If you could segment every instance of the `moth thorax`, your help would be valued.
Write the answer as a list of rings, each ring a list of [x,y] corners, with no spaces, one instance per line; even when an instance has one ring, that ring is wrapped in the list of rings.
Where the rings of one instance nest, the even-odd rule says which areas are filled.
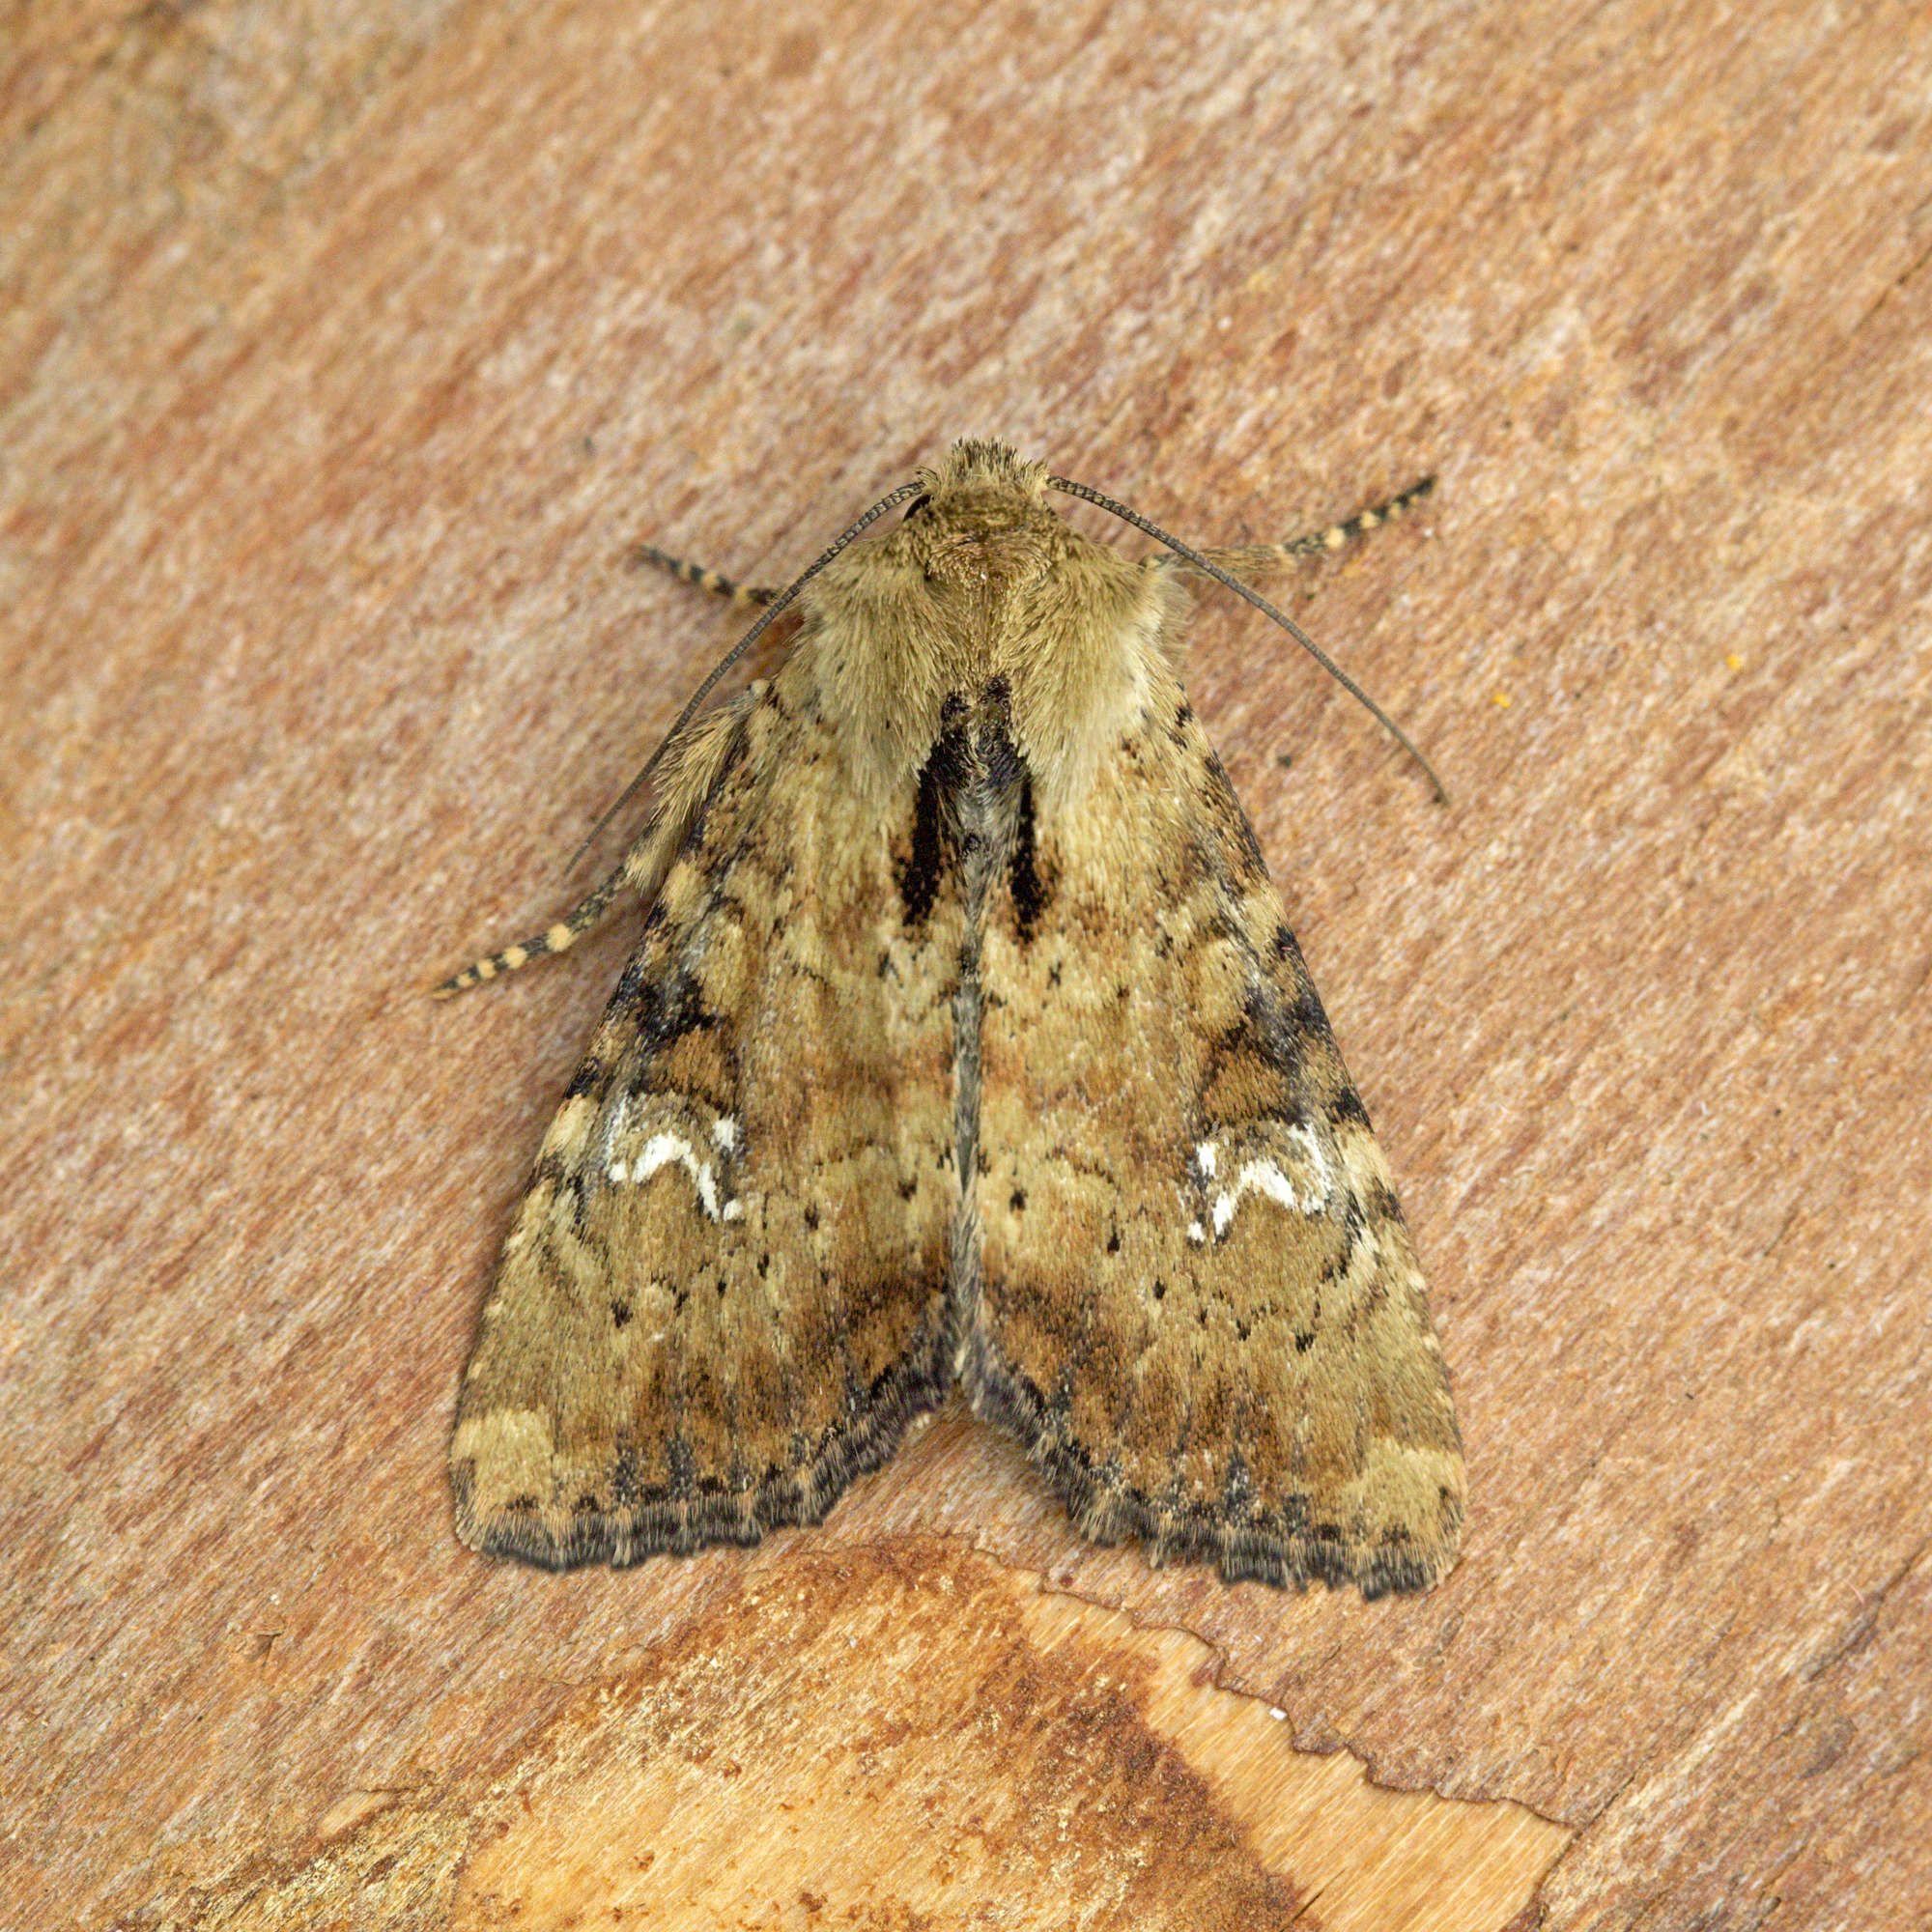
[[[974,602],[1007,602],[1041,582],[1047,573],[1048,562],[1037,531],[1025,520],[1014,518],[989,523],[978,519],[934,532],[926,560],[927,573],[935,582],[964,594]]]

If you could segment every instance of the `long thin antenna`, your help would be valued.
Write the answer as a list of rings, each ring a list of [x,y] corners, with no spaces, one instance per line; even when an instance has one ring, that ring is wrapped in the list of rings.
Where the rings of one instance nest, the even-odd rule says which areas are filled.
[[[717,684],[796,598],[801,589],[880,517],[918,492],[918,482],[905,483],[872,505],[847,528],[767,606],[750,631],[722,658],[698,687],[649,759],[615,801],[601,815],[570,860],[566,871],[573,870],[610,822],[648,782],[670,746],[678,738]]]
[[[1443,782],[1403,729],[1349,673],[1331,659],[1297,623],[1243,582],[1130,508],[1087,486],[1064,478],[1048,476],[1048,487],[1089,501],[1144,531],[1197,569],[1229,587],[1286,630],[1319,664],[1378,719],[1430,779],[1438,802],[1446,807],[1450,801]]]

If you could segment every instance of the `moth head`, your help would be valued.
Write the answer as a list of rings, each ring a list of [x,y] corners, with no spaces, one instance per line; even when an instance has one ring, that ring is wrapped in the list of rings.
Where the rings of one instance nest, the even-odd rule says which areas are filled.
[[[919,493],[896,535],[897,546],[936,590],[964,595],[975,602],[1023,591],[1046,575],[1068,531],[1045,500],[1046,466],[1024,459],[1005,444],[962,439],[938,466],[918,471]]]

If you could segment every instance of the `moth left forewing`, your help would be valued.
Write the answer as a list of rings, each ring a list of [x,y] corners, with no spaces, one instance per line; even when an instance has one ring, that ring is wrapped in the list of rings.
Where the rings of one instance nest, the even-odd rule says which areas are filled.
[[[1380,1155],[1244,816],[1178,684],[1149,659],[1140,704],[1078,792],[1056,805],[1042,786],[1028,838],[1029,880],[998,901],[988,921],[979,1194],[984,1282],[966,1350],[965,1381],[978,1406],[1019,1435],[1050,1473],[1085,1534],[1105,1542],[1139,1534],[1154,1558],[1214,1557],[1228,1577],[1354,1582],[1368,1592],[1427,1586],[1454,1563],[1464,1492],[1460,1437],[1415,1256]]]
[[[780,1524],[818,1521],[853,1476],[885,1461],[912,1416],[937,1404],[948,1378],[947,1241],[956,1185],[951,1171],[952,999],[960,941],[957,901],[941,896],[911,923],[902,904],[912,802],[866,800],[853,785],[809,665],[795,662],[742,717],[738,741],[687,811],[684,840],[591,1046],[547,1136],[487,1299],[450,1452],[460,1535],[473,1547],[555,1567],[753,1540]]]

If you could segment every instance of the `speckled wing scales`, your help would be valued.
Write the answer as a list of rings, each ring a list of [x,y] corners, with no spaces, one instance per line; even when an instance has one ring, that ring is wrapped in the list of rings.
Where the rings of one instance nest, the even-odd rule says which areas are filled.
[[[984,1284],[967,1334],[962,1381],[977,1406],[1018,1435],[1048,1472],[1084,1534],[1106,1543],[1138,1534],[1152,1559],[1214,1558],[1228,1578],[1356,1583],[1368,1594],[1428,1586],[1454,1563],[1465,1492],[1460,1438],[1415,1257],[1383,1163],[1243,813],[1179,686],[1164,672],[1073,810],[1035,812],[1011,890],[990,904],[981,956],[984,1001],[978,1199]]]
[[[504,1250],[462,1393],[451,1455],[459,1532],[472,1547],[556,1567],[755,1539],[777,1525],[818,1521],[853,1476],[886,1461],[912,1416],[937,1403],[949,1378],[948,1234],[953,1211],[952,1009],[960,942],[957,902],[941,898],[909,923],[900,890],[912,831],[914,799],[867,803],[851,788],[807,676],[789,669],[753,704],[667,875],[641,940],[551,1128]]]

